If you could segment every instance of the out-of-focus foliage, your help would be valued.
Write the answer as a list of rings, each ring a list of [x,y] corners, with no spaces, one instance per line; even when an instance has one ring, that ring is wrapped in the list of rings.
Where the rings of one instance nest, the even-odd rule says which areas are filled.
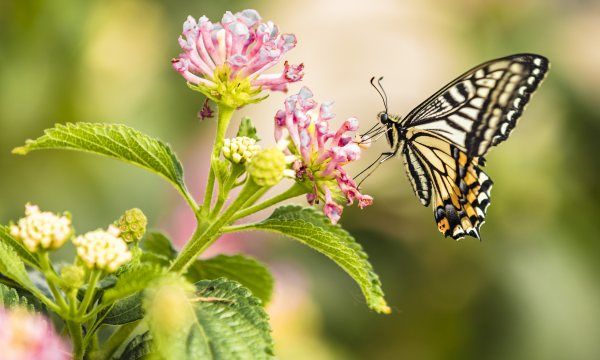
[[[599,263],[600,163],[597,158],[600,131],[600,49],[593,43],[600,35],[600,5],[591,1],[452,1],[357,2],[304,0],[280,2],[131,0],[123,1],[62,1],[7,0],[0,3],[0,223],[16,219],[28,200],[55,211],[72,210],[76,227],[84,233],[97,223],[110,223],[126,209],[139,206],[148,215],[151,226],[163,227],[181,242],[194,222],[173,190],[159,179],[116,162],[68,152],[38,152],[24,158],[11,155],[10,150],[58,122],[113,122],[126,124],[169,142],[186,166],[191,193],[198,195],[215,121],[196,119],[204,100],[184,86],[168,61],[179,52],[176,39],[186,15],[220,17],[224,11],[255,7],[265,17],[275,19],[283,31],[295,33],[300,40],[289,61],[306,63],[306,82],[320,99],[334,99],[339,118],[357,115],[365,129],[383,107],[367,80],[374,75],[384,75],[392,112],[403,114],[463,70],[491,58],[518,52],[537,52],[548,57],[553,67],[509,140],[488,156],[487,171],[495,182],[487,222],[482,228],[483,241],[442,239],[436,229],[431,211],[420,206],[405,178],[400,160],[390,160],[364,184],[364,191],[375,196],[375,204],[366,210],[348,209],[341,222],[363,245],[380,276],[394,313],[388,318],[367,311],[354,284],[326,260],[290,242],[227,238],[222,247],[249,248],[264,262],[293,263],[305,272],[281,271],[275,282],[288,285],[276,289],[271,308],[277,352],[285,359],[385,359],[396,358],[419,359],[591,359],[600,358],[600,267]],[[266,147],[270,144],[274,111],[282,106],[283,95],[273,94],[268,100],[243,112],[252,118]],[[387,144],[377,142],[359,166],[367,166]]]

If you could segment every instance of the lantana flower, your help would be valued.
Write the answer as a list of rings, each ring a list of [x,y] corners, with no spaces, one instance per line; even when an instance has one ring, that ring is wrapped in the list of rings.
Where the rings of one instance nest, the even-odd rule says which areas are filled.
[[[242,164],[250,161],[261,149],[260,145],[256,144],[256,140],[245,136],[241,136],[230,139],[224,139],[223,149],[222,147],[223,156],[228,160],[236,164]]]
[[[71,220],[69,214],[58,215],[51,212],[42,212],[39,207],[28,203],[25,207],[25,217],[20,219],[17,224],[10,225],[10,232],[13,237],[21,241],[29,251],[35,252],[39,249],[47,250],[60,248],[71,236],[73,232],[71,224]]]
[[[110,225],[107,230],[100,229],[89,232],[74,239],[73,242],[77,248],[77,255],[88,268],[102,270],[110,273],[114,272],[122,265],[131,260],[132,256],[125,241],[120,236],[120,231],[115,225]]]
[[[276,142],[289,141],[289,144],[285,150],[288,155],[295,155],[296,159],[291,165],[295,173],[296,181],[305,184],[309,189],[307,200],[311,205],[324,200],[323,212],[333,223],[337,223],[343,210],[343,205],[339,202],[345,202],[348,206],[357,200],[360,209],[372,204],[372,197],[360,193],[355,182],[347,173],[344,166],[360,157],[361,150],[351,134],[358,129],[358,119],[351,117],[344,121],[341,127],[334,131],[330,129],[330,122],[334,117],[331,111],[332,102],[323,103],[319,106],[313,99],[313,93],[304,86],[299,93],[288,97],[285,102],[285,109],[278,111],[275,116],[275,138]]]
[[[70,349],[66,342],[57,334],[49,321],[40,315],[33,314],[24,309],[17,308],[10,310],[0,307],[0,347],[2,351],[1,359],[8,359],[31,360],[66,360],[71,358]]]
[[[270,21],[264,23],[256,10],[247,9],[235,14],[226,11],[219,23],[213,23],[204,15],[197,21],[190,15],[184,23],[182,36],[178,39],[183,52],[176,58],[172,60],[173,67],[187,80],[190,87],[202,93],[212,100],[232,108],[237,108],[250,103],[258,102],[266,97],[261,95],[261,90],[286,91],[288,83],[299,81],[303,76],[303,64],[291,65],[285,62],[283,72],[274,74],[265,74],[265,71],[279,63],[286,52],[295,47],[297,38],[292,34],[280,34],[277,26]]]

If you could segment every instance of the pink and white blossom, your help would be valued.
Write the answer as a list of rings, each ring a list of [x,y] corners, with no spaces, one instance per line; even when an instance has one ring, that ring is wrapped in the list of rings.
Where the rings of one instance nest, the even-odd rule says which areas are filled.
[[[303,64],[291,65],[285,62],[282,73],[269,74],[265,72],[280,62],[285,54],[296,46],[296,37],[292,34],[280,33],[278,27],[270,21],[263,22],[258,12],[250,8],[237,13],[226,12],[220,22],[213,23],[204,15],[198,21],[190,15],[184,23],[182,36],[178,39],[183,52],[176,58],[172,60],[173,67],[191,84],[198,86],[198,90],[209,89],[217,92],[227,90],[227,86],[221,86],[223,81],[241,81],[247,79],[253,90],[270,90],[287,91],[287,84],[302,80]]]
[[[285,109],[278,111],[275,116],[275,140],[279,142],[283,140],[290,140],[289,146],[285,150],[288,155],[296,155],[296,161],[292,164],[292,168],[295,172],[296,180],[305,183],[311,189],[307,196],[307,200],[311,205],[324,200],[323,212],[334,223],[338,223],[344,207],[339,203],[339,199],[345,200],[346,205],[350,205],[356,200],[361,208],[372,204],[372,197],[360,193],[355,182],[347,173],[343,166],[360,158],[361,149],[354,140],[352,133],[358,130],[358,119],[353,117],[349,118],[336,130],[331,129],[330,120],[334,118],[331,102],[323,103],[319,106],[313,98],[312,92],[304,86],[298,93],[288,97],[285,101]]]
[[[40,315],[31,313],[24,309],[12,309],[10,310],[0,307],[0,346],[2,353],[0,358],[8,360],[66,360],[71,358],[70,348],[64,340],[57,334],[49,321]]]

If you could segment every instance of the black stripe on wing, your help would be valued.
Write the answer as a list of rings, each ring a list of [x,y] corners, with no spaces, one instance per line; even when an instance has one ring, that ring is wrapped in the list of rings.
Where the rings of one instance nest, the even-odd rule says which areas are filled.
[[[490,95],[484,104],[484,110],[479,115],[472,131],[467,135],[466,146],[470,157],[485,155],[490,147],[498,144],[507,139],[517,123],[532,95],[546,75],[549,65],[548,60],[542,56],[530,54],[526,54],[513,57],[507,72],[498,81],[495,87],[490,90]]]
[[[469,157],[483,156],[490,147],[506,139],[515,125],[530,97],[544,77],[548,67],[548,60],[542,56],[531,54],[518,54],[486,62],[468,71],[451,82],[414,109],[406,116],[402,125],[408,128],[415,128],[433,133],[445,139],[462,150],[466,150]]]
[[[479,158],[468,158],[465,152],[452,145],[436,135],[423,131],[419,131],[406,142],[403,153],[404,157],[416,157],[427,175],[432,194],[434,216],[440,232],[457,240],[467,235],[480,238],[479,231],[485,220],[486,210],[490,203],[490,193],[492,181],[479,167]],[[410,176],[410,170],[407,166]],[[405,162],[409,161],[405,158]]]

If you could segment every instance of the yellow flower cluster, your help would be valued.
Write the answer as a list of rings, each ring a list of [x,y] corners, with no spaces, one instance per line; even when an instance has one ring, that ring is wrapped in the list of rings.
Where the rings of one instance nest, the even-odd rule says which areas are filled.
[[[131,260],[132,256],[125,241],[119,237],[120,233],[119,229],[112,225],[106,230],[100,229],[89,232],[81,236],[76,237],[73,241],[77,248],[77,255],[84,263],[88,268],[93,269],[93,268],[103,270],[110,273],[114,272],[122,265]]]
[[[260,146],[256,144],[256,140],[245,136],[241,136],[230,139],[224,139],[224,143],[222,149],[224,157],[234,163],[239,164],[245,163],[250,161],[254,155],[255,155],[261,150]]]
[[[29,251],[35,252],[40,248],[44,250],[51,249],[56,249],[62,246],[71,236],[73,232],[70,216],[66,215],[60,216],[50,212],[44,212],[40,211],[39,207],[28,203],[25,212],[26,216],[18,221],[18,223],[10,226],[10,233],[16,239],[21,241]]]

